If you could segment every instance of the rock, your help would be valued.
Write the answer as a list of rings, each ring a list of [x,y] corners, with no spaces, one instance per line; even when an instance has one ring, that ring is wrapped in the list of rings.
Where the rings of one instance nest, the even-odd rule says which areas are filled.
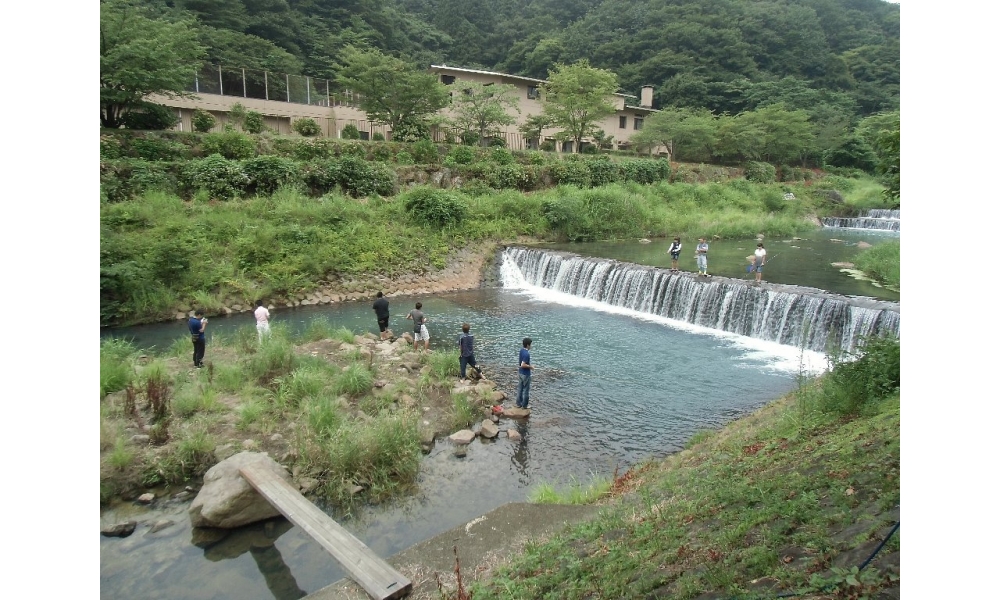
[[[853,269],[855,268],[855,264],[850,262],[834,262],[830,265],[836,268]]]
[[[228,443],[223,445],[218,446],[214,449],[214,453],[216,460],[221,462],[229,458],[234,455],[236,451],[232,443]]]
[[[168,520],[159,520],[150,527],[149,534],[153,534],[168,528],[174,524],[174,521]]]
[[[519,408],[513,407],[515,408],[505,408],[502,414],[507,417],[516,418],[525,418],[530,417],[531,411],[530,409],[525,409]]]
[[[482,437],[489,439],[491,439],[497,436],[499,431],[497,426],[492,420],[488,419],[483,421],[479,432]]]
[[[239,473],[239,468],[250,465],[257,465],[267,469],[291,483],[291,476],[283,467],[265,454],[249,452],[241,452],[217,464],[208,470],[204,477],[204,484],[189,509],[190,520],[194,527],[207,527],[234,528],[258,521],[271,518],[280,515],[279,511],[253,489]]]
[[[872,244],[869,243],[864,241],[860,241],[857,243],[857,247],[862,249],[871,248]]]
[[[280,442],[284,440],[283,436],[279,433],[275,433],[268,439],[272,442]]]
[[[244,450],[249,451],[254,450],[257,446],[256,440],[251,439],[247,439],[242,442],[242,446]]]
[[[648,244],[652,241],[646,238],[643,238],[639,240],[639,243],[644,244]]]
[[[126,522],[118,523],[101,530],[101,534],[107,537],[127,537],[133,533],[137,525],[137,521],[128,521]]]
[[[454,448],[453,452],[454,456],[461,458],[467,455],[468,445],[459,445]]]
[[[137,499],[138,502],[144,504],[148,504],[152,503],[156,496],[152,493],[147,493],[140,495]]]
[[[181,501],[187,500],[192,494],[192,492],[185,490],[172,495],[171,498],[172,500]]]
[[[518,441],[522,439],[521,433],[515,429],[509,429],[506,431],[508,439],[514,441]]]
[[[472,431],[468,429],[464,429],[452,434],[449,438],[454,444],[461,445],[469,444],[475,438],[476,434]]]
[[[490,404],[492,405],[501,404],[507,397],[502,391],[496,391],[491,394],[490,399]]]
[[[298,480],[298,487],[301,493],[305,494],[310,492],[320,485],[318,479],[307,477],[303,477]]]
[[[133,435],[129,440],[130,443],[134,445],[148,445],[150,441],[150,435]]]
[[[364,487],[358,485],[354,485],[356,486],[351,487],[349,491],[351,495],[352,496],[356,495],[364,491]]]

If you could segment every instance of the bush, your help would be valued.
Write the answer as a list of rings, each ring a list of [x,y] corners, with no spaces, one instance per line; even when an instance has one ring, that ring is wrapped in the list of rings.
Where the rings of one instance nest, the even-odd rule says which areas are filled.
[[[495,147],[490,153],[490,160],[495,163],[501,165],[510,165],[515,163],[514,157],[508,149],[501,147]]]
[[[867,173],[874,173],[878,159],[871,147],[863,140],[857,137],[847,139],[836,147],[827,150],[823,156],[824,165],[831,167],[837,167],[857,169]]]
[[[465,131],[460,134],[459,139],[462,145],[469,146],[477,146],[480,141],[480,136],[478,132],[472,131]]]
[[[401,195],[406,210],[419,220],[434,226],[445,227],[458,224],[463,220],[468,210],[466,204],[459,194],[445,190],[427,187],[417,187]]]
[[[129,110],[122,118],[125,128],[135,130],[165,130],[174,127],[177,123],[179,119],[175,111],[167,107],[161,105],[150,103],[143,103],[138,110]]]
[[[507,147],[507,143],[505,139],[501,137],[490,137],[486,139],[488,147],[498,147],[505,148]]]
[[[356,126],[352,124],[347,124],[349,125],[345,125],[341,131],[341,139],[357,140],[360,139],[360,133]]]
[[[202,148],[205,155],[218,154],[230,160],[240,160],[252,158],[257,154],[256,143],[253,138],[236,131],[226,131],[219,133],[210,133],[205,135],[202,141]]]
[[[632,181],[642,184],[650,184],[660,181],[668,181],[671,173],[669,161],[665,160],[656,160],[640,159],[622,161],[619,166],[624,181]]]
[[[203,133],[209,132],[216,125],[216,118],[210,113],[201,109],[196,109],[192,116],[192,126],[195,131]]]
[[[375,141],[385,141],[385,135],[379,132],[377,132],[372,135],[372,140]]]
[[[557,184],[563,184],[576,185],[582,187],[588,187],[591,185],[590,172],[585,163],[577,161],[560,160],[552,163],[549,167],[549,173]]]
[[[303,118],[293,121],[292,126],[293,130],[305,137],[314,137],[320,135],[321,129],[318,123],[313,118]]]
[[[520,189],[524,190],[529,189],[533,186],[526,174],[525,170],[521,165],[513,164],[502,165],[491,171],[488,180],[489,186],[499,189]]]
[[[264,130],[264,119],[262,113],[255,111],[248,111],[245,116],[243,124],[245,131],[252,134],[261,134]]]
[[[563,235],[570,241],[581,241],[588,238],[589,226],[587,222],[586,211],[584,204],[578,197],[571,195],[555,198],[549,198],[543,201],[542,211],[551,228],[556,232]]]
[[[383,163],[371,163],[362,158],[353,156],[345,156],[340,160],[338,181],[345,191],[355,197],[365,197],[373,194],[377,194],[385,196],[392,195],[395,187],[396,177],[394,169]]]
[[[334,155],[336,144],[333,140],[319,138],[303,140],[294,146],[292,150],[292,154],[296,159],[306,161],[323,158],[328,158]]]
[[[377,161],[386,162],[391,162],[393,158],[393,149],[387,145],[383,144],[374,145],[372,152],[372,158]]]
[[[336,160],[323,160],[321,161],[315,161],[305,164],[301,167],[302,179],[313,194],[324,194],[334,189],[340,181],[340,161]]]
[[[412,144],[411,149],[412,153],[417,164],[437,164],[440,157],[436,146],[430,140],[422,139]]]
[[[540,144],[539,149],[542,151],[551,152],[555,151],[555,142],[551,140],[546,140]]]
[[[243,167],[244,171],[249,178],[250,191],[260,194],[272,194],[281,186],[295,183],[300,181],[298,167],[294,161],[287,158],[275,156],[259,156],[244,162]]]
[[[446,158],[445,164],[449,166],[456,165],[464,165],[471,164],[475,158],[475,152],[467,146],[455,146]]]
[[[414,157],[408,152],[404,150],[399,152],[396,156],[395,160],[397,164],[404,165],[411,165],[415,164]]]
[[[618,181],[620,176],[618,166],[609,159],[605,158],[604,159],[590,160],[586,162],[592,186],[599,186],[609,184]]]
[[[768,163],[752,161],[747,163],[745,170],[745,178],[751,182],[762,183],[771,183],[775,182],[776,170],[774,166]]]
[[[131,147],[132,151],[137,157],[147,161],[164,161],[175,160],[181,158],[188,158],[189,151],[186,145],[166,139],[155,137],[137,138],[132,140]]]
[[[855,415],[861,412],[865,406],[876,402],[897,392],[900,386],[900,349],[899,340],[894,338],[871,338],[863,343],[860,350],[862,355],[855,360],[844,360],[837,362],[831,372],[822,384],[821,410],[842,415]]]
[[[207,191],[213,198],[227,200],[241,194],[250,181],[239,162],[227,159],[217,153],[203,159],[192,161],[185,169],[184,173],[190,187],[196,190],[202,189]]]

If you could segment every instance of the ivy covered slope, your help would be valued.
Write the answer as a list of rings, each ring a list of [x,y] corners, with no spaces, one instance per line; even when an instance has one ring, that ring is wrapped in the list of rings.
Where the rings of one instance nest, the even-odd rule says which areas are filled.
[[[444,268],[449,253],[472,245],[519,238],[584,240],[637,238],[684,234],[748,237],[757,234],[788,235],[814,227],[807,217],[883,205],[882,187],[873,180],[828,176],[815,181],[811,170],[780,173],[800,180],[774,184],[730,178],[733,169],[680,165],[673,171],[665,160],[576,155],[565,160],[553,153],[431,144],[428,140],[409,144],[280,138],[241,134],[135,133],[123,132],[102,135],[101,192],[101,324],[124,324],[171,318],[178,307],[197,305],[211,310],[221,308],[228,297],[247,305],[260,298],[275,301],[316,288],[320,281],[398,276]],[[443,189],[434,180],[462,185]],[[783,198],[791,190],[795,201]]]

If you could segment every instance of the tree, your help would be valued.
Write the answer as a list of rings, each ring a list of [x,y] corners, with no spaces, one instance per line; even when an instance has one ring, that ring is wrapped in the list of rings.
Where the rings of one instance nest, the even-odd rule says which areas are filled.
[[[716,119],[707,109],[697,110],[685,108],[673,108],[660,111],[651,115],[647,119],[642,130],[631,139],[636,143],[653,146],[662,145],[666,147],[671,157],[676,160],[705,161],[709,160],[716,142],[718,124]]]
[[[446,86],[438,82],[436,76],[420,71],[399,59],[384,54],[375,49],[361,49],[351,46],[344,49],[342,57],[342,69],[338,84],[360,96],[359,107],[366,112],[370,120],[386,125],[392,130],[393,138],[401,126],[407,129],[412,129],[425,122],[426,118],[447,105],[449,96]]]
[[[528,140],[540,140],[543,129],[551,125],[549,119],[544,115],[529,115],[522,124],[518,128],[521,134]]]
[[[192,83],[194,75],[204,56],[206,50],[197,40],[195,22],[186,20],[169,21],[150,18],[150,10],[130,0],[102,0],[100,20],[100,90],[101,121],[102,127],[119,128],[125,113],[141,106],[146,95],[157,94],[172,97],[187,95],[186,88]]]
[[[900,197],[900,131],[898,127],[892,130],[882,130],[879,135],[875,150],[879,159],[875,170],[881,177],[887,188],[885,195],[892,200],[899,201]]]
[[[504,84],[464,83],[455,86],[461,89],[461,93],[456,93],[453,100],[453,109],[455,113],[454,124],[462,131],[475,131],[478,135],[480,144],[484,143],[487,138],[499,133],[501,126],[512,125],[517,119],[507,111],[509,107],[520,113],[514,85]]]
[[[548,81],[542,85],[544,90],[542,95],[543,113],[556,126],[562,128],[561,137],[574,140],[574,151],[579,152],[582,138],[591,134],[596,130],[595,124],[616,111],[610,97],[618,90],[617,77],[613,72],[589,66],[588,60],[584,59],[570,65],[557,64],[554,70],[550,70]]]

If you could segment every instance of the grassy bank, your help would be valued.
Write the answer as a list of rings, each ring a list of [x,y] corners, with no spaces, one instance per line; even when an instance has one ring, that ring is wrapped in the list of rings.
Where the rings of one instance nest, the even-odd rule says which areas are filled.
[[[600,598],[772,598],[781,595],[832,598],[874,597],[880,589],[895,587],[898,574],[899,533],[890,539],[876,560],[861,571],[856,570],[899,519],[900,437],[899,352],[898,341],[877,341],[861,361],[840,363],[828,376],[804,383],[795,393],[719,431],[696,435],[686,450],[663,460],[640,465],[616,480],[601,516],[553,539],[528,545],[526,552],[472,587],[472,599]]]
[[[900,241],[890,241],[862,251],[855,259],[856,268],[864,272],[873,279],[890,288],[899,290],[901,281],[900,272]]]
[[[478,416],[481,402],[471,394],[451,396],[450,389],[458,375],[457,353],[415,353],[403,342],[390,349],[377,349],[373,339],[358,337],[319,318],[299,337],[293,339],[281,326],[274,327],[271,338],[259,345],[255,328],[243,328],[231,337],[214,336],[207,352],[205,369],[191,369],[191,342],[185,335],[162,355],[146,355],[127,343],[110,339],[101,344],[101,504],[117,497],[132,497],[148,488],[194,481],[220,459],[243,450],[265,451],[294,472],[299,483],[337,505],[348,506],[353,496],[373,501],[405,490],[417,477],[422,438],[439,431],[450,433]]]
[[[419,187],[390,198],[375,196],[361,200],[335,193],[316,198],[294,188],[282,188],[273,194],[227,201],[183,200],[179,196],[153,191],[135,199],[101,205],[101,325],[146,322],[170,318],[177,310],[196,305],[213,311],[231,303],[250,304],[258,299],[278,300],[315,288],[320,281],[372,280],[442,269],[449,254],[485,241],[513,240],[525,235],[537,239],[595,240],[668,236],[749,238],[760,232],[770,236],[788,236],[815,227],[806,217],[831,210],[831,189],[820,185],[793,187],[796,200],[784,200],[784,187],[736,180],[718,184],[613,184],[595,188],[561,186],[528,194],[511,190],[469,194],[461,191]]]

